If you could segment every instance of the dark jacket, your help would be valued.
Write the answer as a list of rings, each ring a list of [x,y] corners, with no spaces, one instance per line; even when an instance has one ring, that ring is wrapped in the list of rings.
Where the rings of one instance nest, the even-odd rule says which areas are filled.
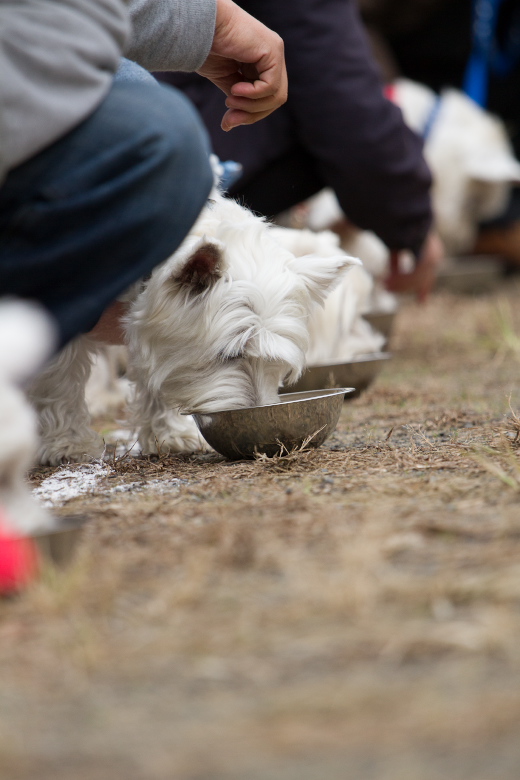
[[[324,186],[333,187],[348,218],[361,228],[373,230],[392,249],[409,249],[418,253],[431,224],[430,196],[430,173],[423,159],[421,140],[404,125],[400,110],[383,97],[381,78],[370,53],[354,0],[237,0],[240,6],[279,33],[284,40],[289,81],[289,98],[286,105],[259,123],[224,133],[219,126],[225,109],[222,93],[205,80],[190,74],[176,74],[173,80],[196,104],[210,133],[214,149],[221,159],[235,159],[244,165],[244,177],[231,193],[238,196],[270,170],[268,197],[262,200],[262,210],[271,214],[298,201],[301,197]],[[276,176],[276,161],[292,156],[295,163],[286,176],[282,165]]]
[[[374,25],[385,34],[392,33],[407,32],[428,21],[436,10],[443,5],[447,5],[452,0],[357,0],[363,20],[368,24]]]

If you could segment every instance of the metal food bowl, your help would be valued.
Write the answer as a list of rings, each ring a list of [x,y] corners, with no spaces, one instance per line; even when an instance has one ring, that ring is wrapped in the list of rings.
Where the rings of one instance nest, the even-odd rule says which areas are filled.
[[[36,532],[32,536],[40,554],[44,560],[60,567],[67,565],[72,559],[76,550],[77,545],[82,534],[84,526],[87,521],[87,517],[82,515],[58,517],[55,520],[55,525],[50,529],[40,532]]]
[[[321,389],[310,392],[287,393],[279,396],[279,402],[275,404],[202,414],[193,413],[193,417],[204,439],[218,452],[231,460],[253,458],[260,453],[270,457],[290,452],[306,444],[311,447],[318,447],[331,435],[337,424],[340,415],[345,394],[353,392],[353,388],[342,387],[334,390]]]
[[[392,357],[390,353],[381,352],[363,355],[350,362],[336,363],[308,366],[296,384],[291,388],[300,392],[313,390],[317,388],[327,388],[348,387],[355,388],[354,392],[349,393],[346,400],[358,397],[376,378],[385,363]]]

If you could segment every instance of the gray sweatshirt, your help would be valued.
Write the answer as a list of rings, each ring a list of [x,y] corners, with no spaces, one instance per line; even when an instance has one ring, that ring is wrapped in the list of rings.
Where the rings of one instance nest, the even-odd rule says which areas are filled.
[[[211,47],[215,26],[216,0],[63,0],[0,0],[0,183],[10,169],[20,164],[65,134],[89,115],[106,95],[123,54],[149,69],[194,71],[205,61]]]

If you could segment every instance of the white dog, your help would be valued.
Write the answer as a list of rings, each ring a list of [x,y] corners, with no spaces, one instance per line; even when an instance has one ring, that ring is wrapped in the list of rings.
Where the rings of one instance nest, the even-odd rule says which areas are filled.
[[[306,354],[306,364],[311,365],[325,364],[331,362],[350,361],[364,354],[379,352],[385,343],[385,337],[373,329],[363,316],[374,308],[374,281],[364,267],[355,266],[339,283],[327,297],[322,307],[315,307],[309,319],[309,344]],[[338,235],[331,231],[314,232],[306,229],[293,229],[277,226],[273,230],[278,241],[296,256],[312,254],[325,258],[336,256],[340,250],[340,240]],[[357,248],[363,252],[365,247],[360,244]],[[374,234],[361,233],[360,236],[369,236]],[[390,296],[393,305],[394,296]],[[380,244],[379,240],[374,236],[375,240]]]
[[[475,241],[479,223],[499,216],[506,206],[512,183],[520,181],[520,165],[516,159],[503,122],[482,108],[463,93],[454,89],[446,89],[439,96],[429,88],[405,79],[399,79],[393,87],[393,98],[400,107],[409,126],[420,134],[426,133],[424,153],[433,175],[433,201],[436,226],[449,254],[459,254],[470,251]]]
[[[276,402],[282,381],[295,381],[303,369],[309,342],[308,319],[314,307],[322,302],[348,268],[361,262],[338,249],[328,257],[311,254],[296,256],[276,239],[273,227],[215,190],[191,232],[172,258],[156,268],[148,280],[135,286],[124,298],[131,304],[126,329],[129,354],[129,376],[135,385],[132,409],[142,452],[189,451],[201,447],[201,439],[192,419],[180,412],[204,412]],[[40,415],[41,439],[40,461],[52,464],[100,457],[103,451],[103,440],[91,430],[84,393],[95,345],[91,338],[81,337],[62,351],[57,360],[36,379],[29,394]]]
[[[5,300],[0,305],[0,507],[11,530],[21,533],[25,533],[50,527],[52,520],[50,514],[33,499],[25,481],[26,470],[34,464],[38,445],[36,416],[19,385],[36,371],[50,352],[54,339],[53,330],[47,317],[39,310],[26,304]]]
[[[520,181],[520,165],[516,159],[502,121],[484,110],[460,91],[453,89],[444,90],[439,96],[426,86],[404,79],[398,79],[389,89],[389,96],[401,108],[405,120],[412,129],[425,138],[424,153],[433,175],[432,197],[436,228],[450,256],[471,251],[476,238],[479,223],[499,216],[506,205],[512,183]],[[313,230],[322,230],[345,218],[332,190],[325,190],[309,202],[307,224]],[[359,255],[365,264],[370,265],[370,258]],[[350,245],[345,244],[346,251],[352,251]]]

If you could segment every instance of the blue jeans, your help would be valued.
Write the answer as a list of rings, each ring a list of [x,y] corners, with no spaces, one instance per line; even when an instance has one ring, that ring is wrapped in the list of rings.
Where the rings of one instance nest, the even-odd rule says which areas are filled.
[[[59,327],[60,345],[93,327],[108,304],[130,285],[145,275],[177,249],[197,218],[211,189],[212,181],[207,136],[191,104],[176,90],[159,85],[136,65],[125,62],[107,97],[89,118],[57,142],[10,172],[0,191],[0,296],[9,295],[38,301],[53,315]]]

